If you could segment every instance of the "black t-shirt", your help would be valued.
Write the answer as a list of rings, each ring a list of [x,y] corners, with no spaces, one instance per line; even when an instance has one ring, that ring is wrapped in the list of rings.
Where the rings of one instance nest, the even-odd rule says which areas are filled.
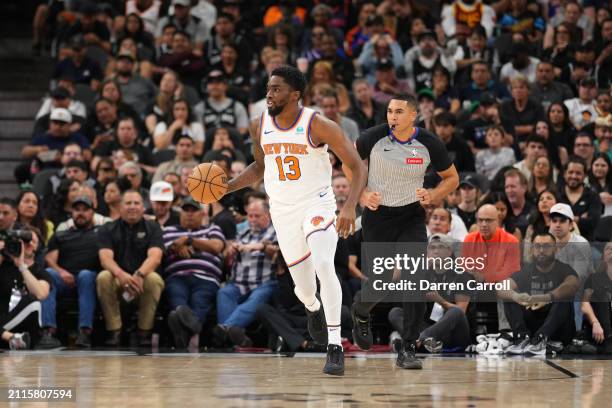
[[[475,158],[467,142],[457,135],[453,135],[450,141],[446,146],[448,152],[449,158],[453,161],[458,172],[475,171]]]
[[[211,222],[219,226],[227,240],[234,240],[236,237],[236,226],[234,218],[232,212],[227,209],[225,209],[219,213],[211,218]]]
[[[541,273],[536,268],[535,263],[531,263],[526,265],[519,271],[512,274],[511,277],[517,285],[517,292],[523,293],[527,293],[531,295],[544,294],[548,293],[560,286],[565,279],[569,276],[574,276],[578,278],[577,274],[568,264],[555,260],[554,265],[551,271],[547,273]]]
[[[584,285],[584,289],[592,289],[593,293],[591,297],[591,302],[612,302],[612,281],[608,275],[605,271],[601,271],[590,275],[587,279]]]
[[[472,142],[475,148],[484,149],[488,147],[486,140],[486,132],[489,127],[493,125],[493,123],[481,118],[477,118],[466,122],[463,126],[463,135],[464,140]]]
[[[81,84],[90,85],[92,80],[103,80],[104,76],[103,72],[99,64],[95,60],[85,57],[82,62],[78,67],[72,58],[67,58],[58,62],[54,70],[53,78],[60,78],[66,76],[74,78],[77,84]]]
[[[457,207],[456,210],[457,214],[463,221],[468,231],[473,224],[475,224],[476,220],[476,210],[469,212],[464,211]]]
[[[467,287],[467,282],[473,278],[467,273],[457,273],[451,270],[447,270],[446,272],[439,274],[433,271],[429,271],[427,275],[428,282],[443,283],[455,283],[459,284],[457,289],[446,288],[445,290],[437,290],[436,292],[444,299],[449,302],[454,303],[456,302],[456,295],[462,295],[471,297],[470,291]]]
[[[23,294],[28,294],[27,288],[23,280],[23,276],[12,260],[8,259],[5,256],[1,265],[0,263],[0,316],[9,313],[9,305],[13,288],[15,288]],[[29,268],[36,279],[47,281],[51,287],[52,284],[52,279],[50,276],[45,270],[42,263],[35,263]]]
[[[180,214],[177,210],[170,209],[170,215],[165,224],[161,226],[162,228],[168,226],[179,225],[180,223]],[[153,209],[150,208],[145,211],[145,214],[150,215],[154,215]]]
[[[129,273],[135,272],[142,264],[147,257],[147,253],[150,248],[156,247],[164,250],[163,236],[161,228],[157,222],[144,220],[144,219],[132,226],[120,219],[113,222],[105,224],[98,229],[98,249],[111,249],[114,253],[114,260],[122,269]]]
[[[79,271],[84,270],[99,271],[100,267],[97,244],[97,231],[99,227],[95,227],[86,229],[73,228],[55,233],[50,240],[48,246],[48,251],[59,250],[58,264],[63,268],[76,275]]]

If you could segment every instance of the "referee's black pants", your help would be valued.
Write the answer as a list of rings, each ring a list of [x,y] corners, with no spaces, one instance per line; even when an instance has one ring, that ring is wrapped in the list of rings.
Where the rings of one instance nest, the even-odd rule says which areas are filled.
[[[379,206],[375,212],[366,208],[362,215],[362,225],[363,243],[427,243],[427,237],[425,218],[425,211],[418,201],[405,206],[394,207]],[[403,329],[401,333],[402,338],[405,343],[417,341],[426,309],[426,302],[416,301],[413,296],[411,300],[403,300]],[[368,294],[368,301],[362,301],[360,295],[364,292],[364,288],[356,297],[356,313],[361,316],[368,316],[372,309],[387,296],[384,291],[374,291],[371,287],[366,289]],[[371,285],[374,280],[373,272],[368,270],[362,272],[370,278],[365,285]]]

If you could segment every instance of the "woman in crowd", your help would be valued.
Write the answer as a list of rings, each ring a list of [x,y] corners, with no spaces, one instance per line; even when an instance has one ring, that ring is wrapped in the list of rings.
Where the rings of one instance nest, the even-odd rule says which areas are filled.
[[[498,212],[498,219],[500,228],[503,228],[507,232],[515,236],[520,242],[522,238],[522,235],[520,230],[512,220],[510,208],[511,208],[506,196],[503,192],[491,192],[485,196],[481,202],[481,204],[491,204],[495,206]]]
[[[516,161],[514,151],[509,147],[503,146],[505,133],[502,127],[494,125],[488,128],[485,135],[485,140],[487,144],[488,148],[482,150],[477,153],[475,163],[476,171],[485,176],[491,181],[501,168],[513,165]]]
[[[541,156],[536,159],[534,163],[534,167],[532,171],[532,174],[529,180],[529,192],[532,197],[538,196],[540,192],[547,190],[555,190],[555,174],[551,161],[548,156]]]
[[[612,215],[612,166],[608,155],[604,153],[598,153],[594,157],[588,177],[589,184],[595,191],[599,193],[600,198],[604,206],[604,216]]]
[[[320,84],[328,84],[337,93],[339,102],[339,108],[342,113],[346,112],[350,107],[350,99],[346,87],[335,78],[333,68],[331,63],[327,61],[319,61],[314,64],[312,72],[312,76],[306,90],[306,96],[304,99],[304,106],[310,106],[314,103],[308,96],[312,94],[312,88]]]
[[[549,106],[547,115],[549,126],[549,136],[550,144],[565,148],[565,155],[573,150],[573,145],[577,130],[571,125],[568,109],[564,103],[559,103],[555,102]]]
[[[153,102],[146,110],[145,121],[146,128],[149,134],[153,136],[157,124],[164,121],[165,117],[169,114],[173,101],[182,97],[182,86],[179,81],[177,74],[173,71],[170,70],[165,72],[160,81],[159,89],[158,93]]]
[[[54,227],[53,223],[45,219],[39,198],[36,193],[30,190],[25,190],[20,193],[17,198],[17,210],[18,220],[21,224],[35,228],[40,232],[43,239],[43,243],[46,244],[53,234]]]
[[[550,217],[549,212],[553,205],[558,202],[557,196],[554,188],[547,188],[538,193],[536,202],[537,207],[529,217],[530,222],[526,232],[524,241],[528,244],[531,242],[531,238],[537,233],[545,232],[549,230],[551,218]]]
[[[119,43],[115,56],[119,56],[125,54],[130,54],[134,62],[133,73],[142,76],[140,77],[151,79],[153,75],[154,66],[151,62],[142,58],[142,55],[135,40],[131,37],[124,37]],[[115,71],[115,59],[110,59],[106,67],[106,77],[112,76]]]
[[[127,116],[133,118],[137,127],[142,128],[142,122],[140,117],[133,107],[123,102],[122,97],[121,88],[115,79],[111,78],[108,78],[102,82],[100,89],[100,97],[108,100],[116,104],[118,117],[123,117]]]
[[[46,214],[53,225],[58,225],[62,222],[70,218],[72,209],[72,200],[76,197],[81,186],[81,183],[75,180],[69,179],[63,179],[60,184],[54,197],[54,200],[50,203],[50,207]]]
[[[568,153],[566,147],[558,145],[558,140],[551,137],[550,125],[548,121],[541,120],[536,123],[535,130],[535,135],[542,137],[547,140],[548,146],[548,152],[555,170],[555,177],[557,170],[562,168],[567,161],[568,157]]]
[[[103,215],[107,216],[114,220],[118,219],[120,216],[120,208],[121,196],[122,192],[119,186],[119,181],[110,181],[105,187],[103,199],[104,203],[105,210],[99,212]]]
[[[451,76],[448,70],[439,64],[434,69],[432,73],[432,88],[435,98],[435,106],[443,108],[453,114],[457,114],[461,106],[457,93],[454,87],[451,87]]]
[[[172,104],[165,121],[157,123],[155,128],[153,137],[155,150],[174,149],[174,145],[178,136],[185,134],[189,135],[195,141],[195,155],[199,157],[203,154],[205,136],[202,124],[196,120],[189,104],[185,99],[177,99]]]
[[[142,19],[135,13],[131,13],[126,18],[124,29],[116,34],[120,44],[121,40],[129,37],[134,41],[138,49],[138,56],[141,60],[154,61],[156,52],[155,39],[152,34],[146,31]]]

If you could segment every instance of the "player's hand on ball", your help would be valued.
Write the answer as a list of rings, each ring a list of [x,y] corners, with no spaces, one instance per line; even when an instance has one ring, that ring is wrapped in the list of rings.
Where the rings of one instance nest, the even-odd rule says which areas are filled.
[[[360,201],[361,206],[369,209],[373,211],[377,210],[381,202],[382,196],[380,192],[375,192],[364,190],[361,196]]]
[[[336,228],[339,236],[343,238],[347,238],[348,236],[353,234],[355,230],[355,225],[356,213],[354,208],[350,208],[345,205],[340,212],[337,217],[336,224]]]
[[[419,201],[422,206],[425,206],[434,205],[430,190],[422,188],[417,188],[416,191],[416,195],[419,200]]]

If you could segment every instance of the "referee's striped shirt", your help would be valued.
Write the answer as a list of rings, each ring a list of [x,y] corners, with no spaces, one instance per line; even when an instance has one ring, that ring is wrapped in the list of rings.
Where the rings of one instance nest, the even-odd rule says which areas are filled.
[[[407,205],[418,201],[416,194],[416,188],[422,188],[425,175],[430,164],[438,173],[447,170],[452,164],[443,142],[435,135],[423,128],[417,127],[413,136],[410,140],[404,142],[397,140],[386,123],[371,128],[362,133],[355,145],[362,159],[369,159],[368,182],[368,190],[380,192],[382,196],[380,205],[391,207],[398,207]]]
[[[223,276],[222,267],[223,265],[221,256],[204,251],[196,251],[191,258],[182,258],[177,255],[167,250],[176,239],[185,236],[195,239],[218,239],[225,243],[225,237],[219,226],[214,224],[210,224],[195,230],[188,230],[178,225],[171,226],[164,228],[163,237],[164,245],[166,249],[166,255],[164,273],[166,279],[176,276],[191,275],[214,283],[220,286]]]

